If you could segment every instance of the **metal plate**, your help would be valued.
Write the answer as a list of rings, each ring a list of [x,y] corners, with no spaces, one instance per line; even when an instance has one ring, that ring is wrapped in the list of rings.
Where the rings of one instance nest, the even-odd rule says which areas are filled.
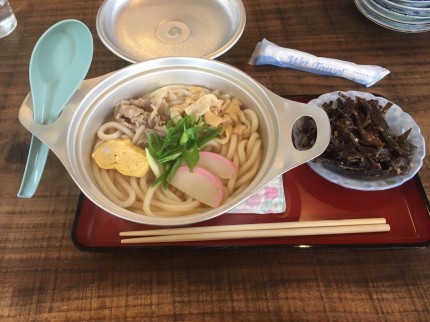
[[[105,0],[98,12],[96,22],[97,31],[101,40],[108,49],[121,58],[134,63],[156,58],[172,56],[197,57],[213,59],[224,53],[235,44],[243,32],[246,21],[246,14],[242,0],[150,0]]]

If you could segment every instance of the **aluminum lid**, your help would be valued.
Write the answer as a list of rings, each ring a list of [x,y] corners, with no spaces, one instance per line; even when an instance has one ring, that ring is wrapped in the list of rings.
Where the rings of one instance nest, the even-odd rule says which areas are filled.
[[[213,59],[223,54],[235,44],[242,34],[245,27],[246,19],[245,9],[242,0],[135,0],[105,0],[98,11],[96,22],[97,31],[101,40],[108,49],[121,58],[133,63],[155,58],[172,56],[195,57]]]

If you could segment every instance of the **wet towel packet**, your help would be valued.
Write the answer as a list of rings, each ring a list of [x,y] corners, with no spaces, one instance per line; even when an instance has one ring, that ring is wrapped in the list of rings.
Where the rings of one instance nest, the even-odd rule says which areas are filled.
[[[227,213],[244,214],[258,214],[281,213],[285,212],[286,208],[286,203],[284,191],[283,186],[283,179],[281,175],[268,183],[255,192],[254,194],[245,201],[229,211]]]
[[[373,65],[358,65],[351,62],[328,58],[318,57],[308,53],[292,49],[281,47],[265,39],[258,43],[249,61],[250,65],[272,65],[300,70],[312,73],[330,76],[342,77],[363,85],[369,87],[377,82],[390,73],[390,71],[382,67]]]

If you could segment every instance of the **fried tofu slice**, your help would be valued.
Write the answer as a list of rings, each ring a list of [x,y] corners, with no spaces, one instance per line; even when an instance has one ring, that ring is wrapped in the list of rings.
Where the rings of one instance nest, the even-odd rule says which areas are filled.
[[[193,103],[187,107],[185,109],[185,113],[188,115],[192,115],[198,117],[203,115],[209,111],[211,107],[217,107],[219,104],[218,100],[216,96],[212,94],[208,94],[201,97]]]
[[[218,127],[222,122],[224,120],[220,117],[216,115],[209,110],[204,115],[204,121],[208,124],[213,127]]]

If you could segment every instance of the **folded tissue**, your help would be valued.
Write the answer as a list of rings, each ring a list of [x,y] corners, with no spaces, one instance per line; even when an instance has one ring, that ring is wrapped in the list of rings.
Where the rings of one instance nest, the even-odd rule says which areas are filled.
[[[328,58],[318,57],[308,53],[292,49],[281,47],[265,39],[258,43],[249,61],[250,65],[272,65],[290,68],[323,75],[342,77],[363,85],[369,87],[377,82],[390,73],[390,71],[380,66],[368,65],[359,65],[351,62]]]
[[[285,194],[283,186],[283,179],[281,175],[268,183],[254,193],[251,197],[228,212],[228,213],[241,214],[259,214],[280,213],[284,213],[286,209],[286,203]]]

